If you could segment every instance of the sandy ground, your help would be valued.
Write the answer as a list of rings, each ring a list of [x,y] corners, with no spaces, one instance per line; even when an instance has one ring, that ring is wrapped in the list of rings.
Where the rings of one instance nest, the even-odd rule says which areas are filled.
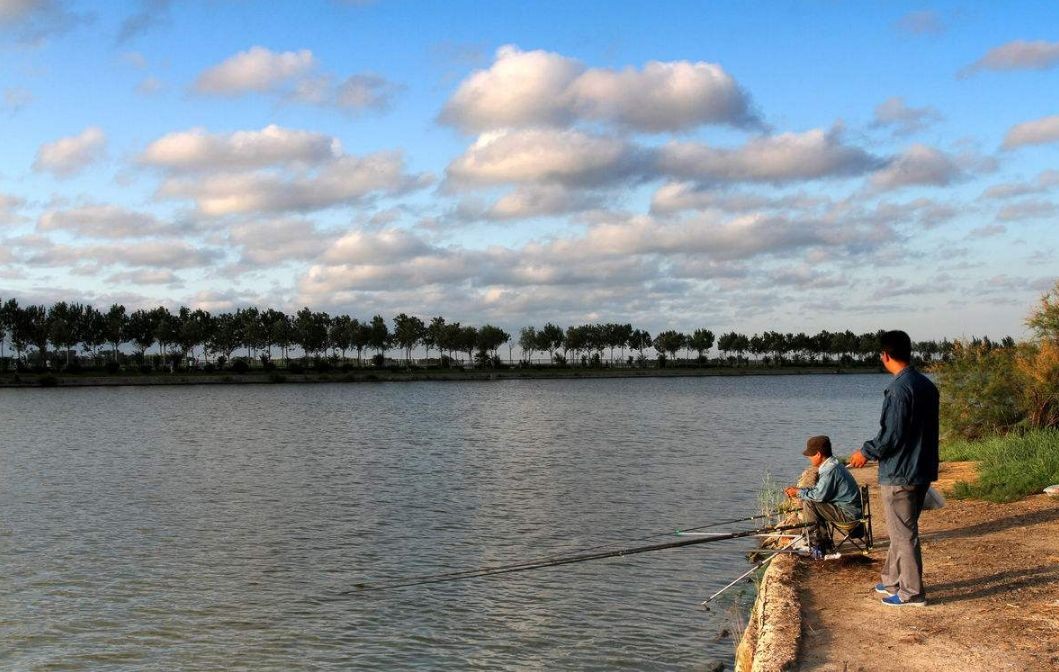
[[[920,520],[928,607],[895,608],[882,605],[873,589],[887,545],[883,508],[876,488],[872,488],[876,550],[870,558],[847,556],[835,562],[800,562],[798,582],[803,614],[803,634],[798,669],[824,672],[893,671],[969,672],[982,670],[1059,671],[1059,501],[1040,494],[1011,504],[950,500],[944,509],[924,512]],[[972,463],[945,463],[938,484],[945,493],[956,480],[974,480]],[[870,467],[853,472],[861,482],[876,484],[876,470]]]

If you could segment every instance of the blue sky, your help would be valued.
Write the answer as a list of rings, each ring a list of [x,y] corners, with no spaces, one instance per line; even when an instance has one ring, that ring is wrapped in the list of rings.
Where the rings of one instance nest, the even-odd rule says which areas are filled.
[[[0,0],[0,296],[45,303],[69,298],[99,305],[196,305],[218,312],[249,304],[385,315],[405,312],[517,328],[530,324],[628,320],[641,327],[728,331],[907,328],[914,338],[1021,335],[1027,310],[1057,280],[1059,161],[1059,8],[1045,3],[976,4],[834,3],[508,3],[164,1],[97,3],[51,0]]]

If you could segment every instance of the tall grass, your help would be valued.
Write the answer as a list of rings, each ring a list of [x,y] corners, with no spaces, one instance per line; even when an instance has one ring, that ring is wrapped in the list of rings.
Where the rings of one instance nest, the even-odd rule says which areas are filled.
[[[979,479],[974,482],[956,482],[952,495],[957,498],[971,498],[999,502],[1010,502],[1031,494],[1036,494],[1049,485],[1059,483],[1059,430],[1046,429],[976,440],[961,440],[944,443],[941,448],[941,459],[948,461],[972,460],[979,462]]]

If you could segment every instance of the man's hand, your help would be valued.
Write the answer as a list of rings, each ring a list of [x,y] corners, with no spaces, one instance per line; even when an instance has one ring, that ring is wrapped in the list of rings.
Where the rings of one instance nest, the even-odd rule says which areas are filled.
[[[799,490],[798,488],[792,486],[785,489],[785,493],[787,497],[793,499],[797,498]]]
[[[850,468],[861,468],[867,463],[867,459],[862,452],[858,450],[851,454],[848,464]]]

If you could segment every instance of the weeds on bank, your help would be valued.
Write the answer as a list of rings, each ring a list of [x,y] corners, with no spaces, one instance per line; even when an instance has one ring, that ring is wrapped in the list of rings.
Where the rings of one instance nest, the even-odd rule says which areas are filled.
[[[958,440],[942,445],[941,456],[944,461],[970,460],[979,462],[979,479],[970,483],[962,481],[956,483],[952,495],[957,498],[971,498],[997,502],[1011,502],[1028,495],[1040,493],[1048,485],[1059,483],[1059,430],[1035,430],[1022,434],[1015,433],[979,440]]]

